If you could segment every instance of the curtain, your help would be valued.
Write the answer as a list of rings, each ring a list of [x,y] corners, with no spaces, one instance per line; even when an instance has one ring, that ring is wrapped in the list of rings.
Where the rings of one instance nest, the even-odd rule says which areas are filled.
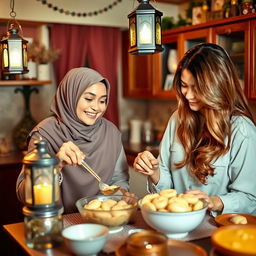
[[[115,28],[94,26],[69,25],[67,24],[53,24],[50,28],[51,47],[61,49],[61,56],[54,64],[56,79],[57,83],[59,83],[67,72],[71,69],[77,67],[81,67],[88,63],[88,67],[93,68],[107,78],[111,84],[110,99],[107,111],[104,116],[118,127],[119,126],[118,113],[117,85],[118,71],[118,66],[120,42],[121,33],[119,28]]]

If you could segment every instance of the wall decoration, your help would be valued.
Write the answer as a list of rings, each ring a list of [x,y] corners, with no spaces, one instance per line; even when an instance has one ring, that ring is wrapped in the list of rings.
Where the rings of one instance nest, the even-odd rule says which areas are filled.
[[[202,23],[202,11],[203,11],[201,6],[197,6],[193,8],[192,11],[192,25],[202,24],[200,23]]]
[[[53,9],[53,11],[56,11],[62,14],[63,14],[80,17],[84,18],[87,17],[96,16],[103,13],[108,11],[112,9],[114,7],[119,3],[123,1],[121,0],[117,0],[113,2],[113,3],[106,6],[101,9],[93,11],[87,12],[76,12],[72,10],[65,10],[64,8],[60,7],[48,2],[47,0],[35,0],[40,2],[44,5],[45,5],[49,8]]]

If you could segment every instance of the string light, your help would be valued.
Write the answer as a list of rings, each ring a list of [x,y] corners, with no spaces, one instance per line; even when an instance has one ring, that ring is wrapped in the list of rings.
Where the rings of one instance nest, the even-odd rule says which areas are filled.
[[[65,10],[64,8],[60,7],[57,6],[51,3],[50,3],[46,0],[35,0],[41,2],[42,4],[47,6],[49,8],[53,9],[53,10],[62,14],[74,16],[81,17],[89,17],[96,16],[103,13],[108,11],[112,9],[114,7],[119,3],[123,1],[121,0],[117,0],[113,2],[113,3],[106,6],[101,9],[93,11],[87,12],[77,12],[69,10]]]

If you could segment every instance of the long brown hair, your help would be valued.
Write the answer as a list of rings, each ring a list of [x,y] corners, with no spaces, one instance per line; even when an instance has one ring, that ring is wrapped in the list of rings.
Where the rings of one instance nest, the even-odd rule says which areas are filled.
[[[189,170],[202,184],[206,184],[208,176],[214,176],[214,169],[212,165],[213,160],[225,154],[230,148],[231,132],[231,116],[243,115],[255,122],[240,84],[237,72],[234,65],[225,50],[218,45],[207,43],[197,45],[189,50],[184,56],[180,62],[176,71],[173,84],[176,91],[178,103],[178,111],[177,134],[179,140],[184,147],[185,155],[184,160],[175,164],[178,169],[187,165]],[[195,91],[197,98],[203,103],[203,108],[200,112],[191,110],[186,99],[181,91],[181,76],[184,69],[191,72],[195,80]]]

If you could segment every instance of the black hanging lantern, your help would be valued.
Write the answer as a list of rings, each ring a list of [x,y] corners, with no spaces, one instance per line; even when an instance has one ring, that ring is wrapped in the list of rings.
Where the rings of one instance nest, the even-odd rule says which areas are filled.
[[[142,55],[151,54],[163,51],[162,43],[161,28],[161,20],[162,12],[155,10],[153,6],[149,4],[149,0],[138,0],[139,4],[140,3],[138,7],[128,15],[129,21],[129,53],[134,54]]]
[[[20,31],[22,31],[21,26],[15,18],[17,13],[14,10],[14,0],[11,0],[11,5],[10,3],[11,9],[10,15],[12,18],[12,20],[9,20],[7,26],[7,33],[3,37],[1,41],[0,47],[1,65],[2,69],[2,73],[6,75],[19,74],[23,74],[28,72],[27,49],[27,45],[28,41],[24,40],[19,34]]]

